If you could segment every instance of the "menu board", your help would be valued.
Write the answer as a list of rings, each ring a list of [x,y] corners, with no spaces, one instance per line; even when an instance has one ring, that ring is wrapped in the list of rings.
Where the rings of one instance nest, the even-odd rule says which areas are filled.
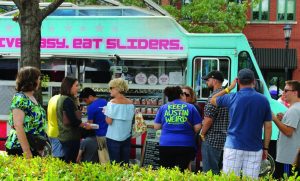
[[[156,133],[156,132],[157,131],[152,128],[148,128],[144,146],[142,154],[141,166],[145,166],[152,165],[152,168],[156,169],[160,167],[159,160],[159,139]]]

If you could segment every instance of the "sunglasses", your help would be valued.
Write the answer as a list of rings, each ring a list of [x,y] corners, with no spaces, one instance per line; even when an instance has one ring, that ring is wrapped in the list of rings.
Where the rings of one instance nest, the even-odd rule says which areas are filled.
[[[182,93],[187,97],[190,97],[191,95],[185,92]]]
[[[290,91],[296,91],[294,90],[284,89],[285,94],[286,93]]]
[[[111,90],[115,87],[109,87],[110,91]]]

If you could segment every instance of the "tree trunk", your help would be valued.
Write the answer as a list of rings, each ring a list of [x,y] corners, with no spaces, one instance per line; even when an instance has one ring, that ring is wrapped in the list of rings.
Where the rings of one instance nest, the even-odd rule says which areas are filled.
[[[21,67],[28,66],[32,66],[38,68],[40,71],[41,67],[40,54],[41,31],[41,21],[42,23],[41,16],[39,6],[39,1],[37,0],[23,0],[25,1],[21,1],[19,11],[20,11],[19,16],[19,20],[18,18],[20,28],[21,36],[21,58],[20,65]],[[39,90],[35,92],[35,95],[34,95],[38,102],[42,105],[42,92],[40,87]]]
[[[13,0],[19,10],[18,22],[20,27],[21,37],[21,57],[20,66],[22,67],[27,66],[31,66],[41,69],[40,53],[41,37],[41,29],[42,21],[52,12],[63,3],[64,0],[55,0],[48,6],[41,10],[39,7],[39,0]],[[42,100],[41,87],[35,94],[37,101],[42,105]]]
[[[37,0],[25,0],[21,3],[21,7],[19,17],[19,22],[21,34],[21,67],[27,66],[31,66],[36,67],[39,69],[41,68],[40,55],[41,30],[41,26],[42,20],[39,7],[39,1]]]

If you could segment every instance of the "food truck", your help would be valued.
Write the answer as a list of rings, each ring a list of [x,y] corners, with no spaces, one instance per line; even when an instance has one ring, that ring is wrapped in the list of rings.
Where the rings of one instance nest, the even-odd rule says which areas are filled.
[[[189,33],[183,28],[171,17],[159,15],[132,7],[90,8],[77,8],[61,8],[45,19],[42,25],[41,56],[41,72],[48,80],[43,88],[43,102],[45,106],[50,97],[59,92],[61,80],[66,76],[72,76],[77,77],[82,87],[92,87],[100,97],[109,98],[108,87],[107,83],[116,75],[122,77],[128,81],[130,90],[127,96],[134,101],[137,111],[142,112],[147,123],[151,124],[158,109],[165,101],[163,90],[166,86],[189,85],[195,90],[198,103],[203,106],[210,93],[205,83],[201,78],[213,70],[221,70],[225,76],[224,86],[228,85],[236,77],[240,69],[247,68],[253,70],[257,79],[256,86],[257,90],[266,96],[274,113],[283,112],[287,109],[270,96],[267,86],[245,35],[240,33],[231,34],[201,33],[202,34]],[[6,123],[9,111],[10,101],[14,93],[15,77],[19,67],[20,59],[20,33],[18,24],[12,20],[11,15],[0,16],[0,103],[1,137],[5,137],[9,128]],[[278,136],[278,128],[273,124],[272,140],[276,140]],[[137,138],[141,144],[143,138]]]

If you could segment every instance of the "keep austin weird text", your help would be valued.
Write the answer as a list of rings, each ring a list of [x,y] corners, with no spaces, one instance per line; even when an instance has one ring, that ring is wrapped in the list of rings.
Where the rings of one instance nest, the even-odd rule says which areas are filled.
[[[115,49],[140,50],[183,50],[183,46],[181,44],[180,39],[154,38],[129,38],[123,41],[119,38],[109,38],[105,39],[101,38],[73,38],[68,44],[67,38],[41,38],[41,48],[44,49],[71,49],[69,48],[76,49],[100,49],[103,45],[107,49]],[[20,38],[12,37],[0,37],[0,48],[21,48],[21,42]]]
[[[187,121],[187,118],[189,114],[189,110],[187,109],[187,105],[183,104],[170,104],[164,114],[165,119],[168,124],[182,124]]]

